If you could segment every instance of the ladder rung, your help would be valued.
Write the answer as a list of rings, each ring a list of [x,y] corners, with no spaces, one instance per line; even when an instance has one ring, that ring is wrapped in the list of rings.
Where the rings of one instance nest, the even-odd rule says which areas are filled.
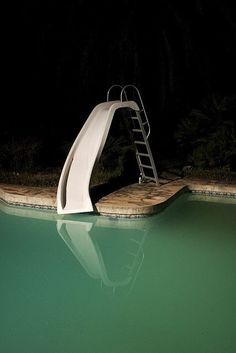
[[[144,179],[148,179],[153,180],[156,182],[157,181],[156,178],[147,176],[144,175]]]
[[[141,167],[146,168],[152,169],[154,168],[150,165],[142,164],[140,164]]]
[[[141,144],[145,145],[147,144],[143,141],[134,141],[135,144]]]
[[[142,130],[140,129],[132,129],[133,132],[142,132]]]
[[[150,157],[150,155],[146,153],[137,152],[137,155],[147,157],[151,158]]]
[[[144,125],[149,123],[146,121],[143,122],[139,117],[135,116],[129,116],[129,118],[133,120],[137,120],[140,121],[140,124]]]

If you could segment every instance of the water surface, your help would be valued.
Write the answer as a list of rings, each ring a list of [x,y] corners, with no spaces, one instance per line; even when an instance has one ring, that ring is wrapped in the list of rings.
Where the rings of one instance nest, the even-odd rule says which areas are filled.
[[[52,212],[10,207],[2,204],[0,215],[0,314],[0,352],[9,353],[147,353],[236,353],[236,204],[232,199],[203,198],[189,194],[183,194],[158,215],[136,220],[116,220],[94,215],[82,215],[60,216]]]

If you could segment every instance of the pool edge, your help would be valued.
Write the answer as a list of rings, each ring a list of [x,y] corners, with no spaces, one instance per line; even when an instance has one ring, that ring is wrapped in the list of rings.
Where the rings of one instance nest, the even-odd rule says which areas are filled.
[[[167,182],[159,186],[153,183],[139,184],[132,184],[115,191],[110,194],[103,197],[94,205],[94,212],[103,216],[114,217],[137,218],[152,215],[161,211],[164,207],[168,206],[168,202],[176,198],[179,194],[188,190],[194,193],[221,196],[236,197],[236,184],[220,183],[216,181],[189,179],[179,179]],[[6,184],[0,184],[0,199],[10,205],[17,206],[21,206],[42,209],[56,210],[56,188],[50,187],[45,188],[37,187],[31,187]]]

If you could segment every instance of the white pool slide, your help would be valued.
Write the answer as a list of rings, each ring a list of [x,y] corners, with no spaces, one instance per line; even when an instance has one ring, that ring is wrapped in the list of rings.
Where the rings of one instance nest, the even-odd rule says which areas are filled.
[[[113,117],[116,110],[120,108],[130,108],[138,111],[139,109],[138,105],[133,101],[111,101],[107,102],[101,103],[94,108],[77,136],[70,150],[61,173],[57,191],[57,214],[65,214],[89,212],[93,212],[94,210],[90,197],[89,191],[90,179],[95,162],[99,159],[106,141]]]

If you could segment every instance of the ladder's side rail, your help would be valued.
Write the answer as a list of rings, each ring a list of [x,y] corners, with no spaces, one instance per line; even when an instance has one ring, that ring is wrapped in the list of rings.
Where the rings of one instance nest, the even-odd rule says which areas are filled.
[[[141,111],[144,115],[145,119],[143,123],[143,125],[147,125],[148,128],[147,133],[147,138],[149,137],[150,133],[150,125],[149,120],[147,116],[145,108],[142,100],[141,95],[138,89],[135,85],[129,84],[123,87],[120,94],[120,100],[123,101],[123,94],[125,98],[125,100],[128,100],[127,96],[127,92],[126,91],[129,87],[136,91],[136,93],[138,97],[140,104],[141,108],[140,113]],[[139,107],[139,104],[138,105]]]
[[[143,140],[146,147],[147,153],[148,157],[149,155],[150,165],[143,164],[140,157],[146,154],[141,153],[137,151],[137,156],[139,167],[140,167],[142,176],[145,178],[145,174],[144,168],[147,169],[145,168],[151,169],[153,174],[154,178],[153,178],[149,176],[148,179],[153,179],[157,184],[158,182],[158,175],[157,173],[155,164],[150,146],[148,140],[148,136],[147,136],[144,128],[141,123],[141,117],[139,112],[136,112],[137,117],[139,122],[140,122],[140,126],[142,133]],[[137,141],[135,141],[135,144],[139,142]]]

